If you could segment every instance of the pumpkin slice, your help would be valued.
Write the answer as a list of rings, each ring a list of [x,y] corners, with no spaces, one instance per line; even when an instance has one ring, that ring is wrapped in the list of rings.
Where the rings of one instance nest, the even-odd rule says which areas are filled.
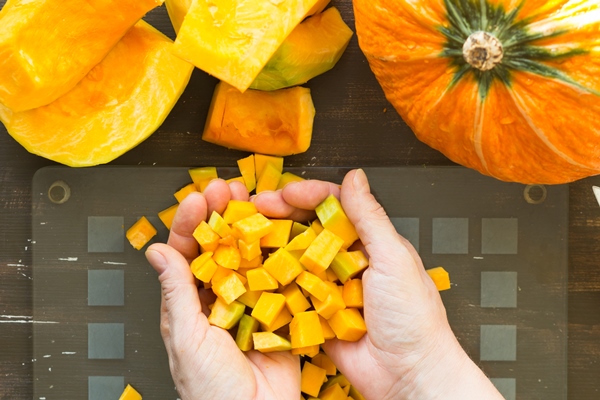
[[[73,90],[46,106],[27,111],[16,113],[0,105],[0,118],[11,135],[30,152],[73,167],[90,166],[109,162],[132,148],[150,136],[162,123],[180,96],[189,81],[193,66],[171,54],[172,41],[144,21],[139,21],[117,44],[101,63],[94,68]]]
[[[284,40],[315,6],[318,0],[290,0],[284,1],[262,0],[224,0],[217,3],[201,1],[192,3],[178,33],[174,48],[175,54],[192,63],[206,72],[230,84],[243,92],[247,89]]]
[[[206,141],[230,148],[278,156],[285,156],[304,152],[309,148],[311,140],[315,110],[310,93],[310,88],[296,87],[269,92],[254,90],[249,90],[243,93],[225,82],[221,82],[216,85],[202,137]]]
[[[353,34],[352,30],[346,25],[337,9],[332,7],[321,13],[311,16],[297,26],[277,50],[250,86],[250,88],[264,90],[272,90],[304,84],[309,80],[333,68],[344,52]]]
[[[162,0],[118,0],[100,1],[54,0],[8,0],[0,12],[0,102],[16,112],[27,110],[49,104],[72,89],[95,66],[99,63],[123,36],[145,13],[162,4]]]

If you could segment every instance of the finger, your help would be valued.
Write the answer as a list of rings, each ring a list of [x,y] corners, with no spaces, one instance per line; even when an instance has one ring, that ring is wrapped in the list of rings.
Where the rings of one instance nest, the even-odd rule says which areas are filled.
[[[359,342],[341,341],[343,340],[333,339],[327,340],[321,345],[326,354],[332,361],[340,372],[350,380],[350,382],[359,382],[363,379],[356,375],[361,373],[361,369],[356,367],[365,364],[365,360],[369,360],[372,359],[372,355],[368,354],[368,347],[361,342],[368,339],[365,335]]]
[[[248,201],[249,201],[249,194],[247,189],[245,185],[242,183],[238,181],[233,181],[229,184],[231,196],[231,200]]]
[[[198,255],[198,244],[193,236],[193,232],[200,222],[206,219],[207,215],[207,202],[203,195],[197,192],[194,192],[187,196],[180,204],[175,215],[171,228],[167,244],[179,252],[190,262]]]
[[[371,193],[367,178],[362,168],[348,173],[343,182],[340,197],[341,203],[349,219],[353,223],[362,242],[371,259],[371,268],[386,275],[394,275],[399,278],[406,269],[417,271],[420,261],[419,257],[415,258],[407,245],[409,243],[399,235],[383,208]]]
[[[252,368],[258,370],[265,378],[267,383],[274,384],[281,382],[287,382],[289,385],[288,390],[297,396],[298,391],[300,384],[300,361],[298,355],[292,355],[290,351],[285,351],[266,353],[262,353],[258,351],[252,350],[245,353],[251,363]],[[293,398],[290,396],[283,396],[285,393],[278,393],[284,398]]]
[[[252,200],[256,206],[258,211],[268,217],[283,219],[290,219],[301,222],[308,221],[315,218],[315,214],[313,210],[308,210],[300,209],[291,205],[285,201],[282,194],[282,190],[275,191],[264,191],[253,197]]]
[[[207,208],[207,215],[209,218],[213,211],[215,211],[220,214],[224,212],[231,198],[231,194],[230,187],[223,179],[215,179],[211,181],[205,189],[203,193],[206,199],[208,207]]]
[[[299,182],[292,182],[285,186],[282,190],[283,199],[290,205],[300,209],[313,210],[324,200],[331,194],[339,198],[340,194],[340,190],[339,185],[329,182],[317,180],[307,180]]]
[[[196,328],[189,328],[188,324],[192,324],[196,325],[198,319],[193,317],[201,315],[201,306],[198,295],[198,290],[195,283],[194,277],[188,264],[184,257],[175,249],[167,245],[160,243],[154,243],[145,252],[148,261],[159,275],[159,280],[161,284],[161,290],[164,301],[164,308],[167,320],[166,325],[171,337],[176,336],[178,332],[185,332],[187,326],[187,330]],[[205,325],[208,326],[208,323],[204,317]]]

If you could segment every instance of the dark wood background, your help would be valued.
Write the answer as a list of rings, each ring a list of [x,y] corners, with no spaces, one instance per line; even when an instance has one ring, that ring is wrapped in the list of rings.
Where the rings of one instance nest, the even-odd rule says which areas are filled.
[[[453,165],[443,155],[419,142],[386,100],[371,72],[354,36],[345,54],[333,70],[310,81],[306,86],[311,88],[316,111],[312,145],[306,153],[285,158],[285,167],[335,166],[350,167],[402,166],[409,165]],[[0,399],[28,399],[32,397],[32,314],[31,243],[31,182],[35,170],[54,163],[28,153],[0,127]],[[592,193],[592,185],[600,185],[600,178],[588,178],[570,185],[569,264],[569,340],[568,373],[569,399],[600,399],[600,254],[600,209]],[[205,143],[201,139],[201,133],[216,80],[196,69],[184,94],[166,121],[148,140],[110,164],[117,165],[178,166],[235,166],[235,161],[246,154]],[[174,34],[163,6],[149,13],[147,20],[173,39]],[[334,0],[332,4],[339,8],[346,22],[354,30],[351,0]],[[7,0],[0,0],[1,8]]]

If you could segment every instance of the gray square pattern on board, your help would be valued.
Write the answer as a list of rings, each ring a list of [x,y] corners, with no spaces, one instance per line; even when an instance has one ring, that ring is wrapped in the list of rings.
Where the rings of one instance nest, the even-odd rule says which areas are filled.
[[[518,246],[518,218],[482,218],[481,245],[481,250],[482,254],[517,254]]]
[[[488,308],[513,308],[517,307],[517,272],[507,271],[483,271],[481,274],[481,307]]]
[[[490,378],[490,379],[494,385],[506,400],[516,400],[516,378]]]
[[[88,270],[88,306],[124,306],[124,270]]]
[[[432,224],[432,254],[468,254],[468,218],[433,218]]]
[[[419,227],[419,218],[405,217],[390,217],[392,223],[396,229],[396,231],[410,242],[417,251],[419,251],[419,236],[420,232]]]
[[[121,216],[88,216],[88,252],[93,253],[99,252],[100,253],[112,252],[117,253],[124,251],[124,242],[125,238],[124,225],[124,218]]]
[[[88,323],[88,359],[124,359],[124,323]]]
[[[88,376],[88,400],[114,400],[119,399],[125,387],[124,378],[123,376]]]
[[[516,342],[517,331],[515,325],[481,325],[480,330],[480,359],[483,361],[516,361],[517,354],[517,347]]]

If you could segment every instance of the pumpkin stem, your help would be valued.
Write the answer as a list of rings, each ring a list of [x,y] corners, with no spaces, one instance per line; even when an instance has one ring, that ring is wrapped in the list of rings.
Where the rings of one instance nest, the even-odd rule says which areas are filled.
[[[463,57],[471,66],[482,71],[487,71],[493,69],[496,65],[500,63],[503,57],[503,48],[502,44],[495,36],[483,31],[478,31],[473,33],[468,37],[463,46]]]

